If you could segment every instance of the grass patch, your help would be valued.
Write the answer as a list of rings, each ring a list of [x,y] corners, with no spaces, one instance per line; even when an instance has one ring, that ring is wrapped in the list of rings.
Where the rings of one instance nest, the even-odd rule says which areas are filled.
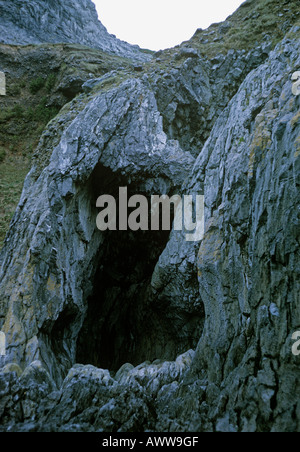
[[[25,177],[31,166],[33,156],[37,175],[48,163],[55,143],[57,143],[62,132],[61,116],[57,114],[68,98],[63,98],[61,92],[57,93],[58,85],[68,81],[70,75],[75,75],[84,80],[90,78],[102,76],[121,67],[130,70],[133,62],[129,59],[107,54],[99,50],[78,45],[58,44],[31,45],[14,47],[0,44],[1,61],[4,54],[4,61],[8,60],[7,97],[0,97],[0,247],[1,247],[12,217],[20,198]],[[78,101],[74,100],[66,106],[64,111],[66,123],[72,120],[85,105],[89,98],[81,97]],[[48,126],[49,135],[43,136],[42,133],[46,126],[55,117],[53,124]]]
[[[31,93],[32,94],[36,94],[45,86],[46,80],[42,77],[40,76],[30,82],[29,89]]]
[[[0,162],[1,164],[4,160],[6,156],[6,152],[4,148],[0,147]]]
[[[2,248],[6,233],[21,196],[24,180],[29,170],[29,160],[22,157],[9,157],[11,158],[6,158],[4,162],[0,163],[0,249]]]
[[[300,17],[299,0],[291,0],[283,2],[282,0],[248,0],[231,16],[226,20],[227,28],[222,30],[223,24],[213,24],[206,30],[198,29],[190,43],[201,51],[203,55],[212,58],[218,54],[226,54],[230,49],[239,50],[251,50],[258,44],[268,40],[272,43],[273,47],[283,38],[292,26],[298,22]]]
[[[45,88],[47,92],[47,93],[51,93],[51,92],[55,86],[56,82],[56,75],[53,73],[48,76],[45,84]]]
[[[24,117],[28,120],[33,121],[38,121],[43,123],[44,124],[48,123],[53,117],[57,115],[59,109],[54,107],[48,107],[47,104],[47,97],[43,97],[40,102],[36,107],[31,107],[27,109],[24,113]]]
[[[59,112],[59,108],[54,107],[50,107],[47,105],[48,99],[45,95],[36,106],[32,106],[28,108],[24,108],[22,105],[18,104],[11,108],[4,109],[0,111],[0,122],[4,123],[10,120],[14,119],[19,120],[21,119],[29,121],[34,121],[39,122],[45,125]]]

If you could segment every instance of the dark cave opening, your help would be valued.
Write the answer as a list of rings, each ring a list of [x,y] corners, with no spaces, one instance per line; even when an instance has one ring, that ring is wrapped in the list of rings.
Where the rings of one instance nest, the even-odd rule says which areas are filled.
[[[151,280],[154,269],[169,239],[170,231],[132,231],[104,231],[105,239],[98,254],[93,287],[93,292],[87,301],[88,306],[86,316],[77,341],[77,351],[76,362],[83,364],[91,364],[97,367],[116,371],[124,364],[128,362],[136,366],[143,362],[157,359],[174,360],[180,354],[196,346],[194,330],[198,329],[199,319],[190,314],[179,312],[170,314],[170,301],[154,295],[151,288]],[[124,180],[103,167],[99,166],[94,170],[92,188],[93,192],[92,197],[96,200],[98,196],[104,193],[111,194],[117,199],[119,187],[128,185]],[[183,324],[189,324],[190,337],[187,341],[187,333],[182,342],[180,336],[180,329]],[[128,188],[128,196],[135,194],[142,194],[138,186],[131,184]],[[179,322],[172,320],[180,317]]]
[[[151,233],[133,232],[124,231],[115,233],[111,232],[107,238],[105,248],[105,258],[100,261],[95,276],[93,293],[88,301],[88,312],[77,345],[77,361],[84,364],[92,364],[98,367],[116,370],[123,364],[127,362],[138,364],[142,361],[156,359],[155,352],[157,338],[156,324],[159,313],[149,307],[150,301],[150,285],[151,277],[159,255],[164,248],[168,235],[160,236],[154,239]]]

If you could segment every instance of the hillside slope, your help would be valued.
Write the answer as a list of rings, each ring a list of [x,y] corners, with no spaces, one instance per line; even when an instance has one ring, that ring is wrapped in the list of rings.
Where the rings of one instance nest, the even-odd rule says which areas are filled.
[[[104,26],[99,20],[94,3],[90,0],[0,0],[0,42],[7,44],[21,44],[64,43],[80,44],[99,49],[106,52],[142,61],[145,61],[151,57],[140,50],[138,46],[133,46],[116,38],[115,36],[109,34]]]

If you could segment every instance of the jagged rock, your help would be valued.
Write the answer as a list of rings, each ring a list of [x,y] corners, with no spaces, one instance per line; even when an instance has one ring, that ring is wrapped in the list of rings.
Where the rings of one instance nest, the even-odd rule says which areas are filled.
[[[22,369],[16,364],[14,363],[10,363],[6,365],[1,369],[1,372],[5,374],[5,373],[9,373],[14,372],[16,373],[18,377],[20,377],[22,373]]]
[[[141,51],[138,46],[133,46],[124,42],[109,34],[106,29],[99,20],[94,3],[90,0],[71,0],[57,1],[45,0],[41,1],[37,0],[2,0],[0,3],[0,42],[7,44],[19,44],[23,45],[28,44],[55,43],[70,43],[79,44],[103,50],[103,51],[136,60],[145,61],[149,60],[151,56]]]
[[[21,251],[18,257],[19,266],[13,258],[1,260],[1,270],[4,276],[1,283],[5,293],[3,300],[7,307],[11,307],[2,329],[7,335],[7,353],[14,359],[25,354],[27,363],[42,356],[56,376],[65,371],[75,358],[76,347],[74,341],[80,330],[87,307],[87,298],[92,292],[92,283],[101,253],[105,252],[104,237],[95,229],[97,212],[95,206],[96,198],[108,190],[114,178],[140,188],[141,192],[168,192],[172,188],[180,186],[192,167],[194,160],[189,153],[184,153],[176,141],[168,140],[162,128],[162,119],[159,114],[154,96],[147,85],[140,81],[132,79],[109,91],[95,96],[65,130],[50,159],[50,163],[33,184],[35,167],[27,179],[28,193],[24,192],[19,213],[23,219],[15,222],[16,231],[11,235],[17,243],[17,237],[24,227],[31,236],[29,249]],[[9,268],[18,269],[25,275],[28,282],[27,289],[22,283],[22,289],[11,306],[10,283],[11,274]],[[62,353],[60,365],[53,365],[52,360],[56,360],[57,350],[49,355],[46,344],[57,339]],[[36,277],[44,289],[32,297],[31,288]],[[69,255],[65,253],[65,233],[74,242]],[[23,314],[15,312],[18,297]],[[61,126],[67,120],[68,114],[59,119]],[[28,340],[35,338],[35,347],[29,346]],[[61,265],[59,273],[55,264],[61,260]],[[39,209],[33,207],[32,202],[36,203],[38,199]],[[8,239],[6,243],[9,248],[13,243]],[[26,326],[18,319],[24,317]],[[63,282],[67,273],[67,287]],[[69,320],[72,325],[69,337]],[[71,216],[63,213],[66,208]],[[56,235],[57,241],[52,241]]]
[[[206,321],[202,338],[198,346],[194,363],[198,360],[198,370],[202,372],[205,367],[208,371],[208,381],[224,387],[227,400],[227,411],[232,414],[226,420],[229,432],[232,427],[247,430],[250,411],[242,404],[243,395],[251,390],[251,400],[257,406],[251,408],[251,418],[257,430],[276,425],[275,429],[286,429],[286,416],[292,419],[292,412],[297,409],[297,401],[284,408],[280,407],[285,375],[292,371],[295,378],[290,383],[295,391],[299,383],[297,364],[289,348],[290,336],[299,323],[297,311],[299,285],[297,281],[299,254],[297,225],[297,182],[299,162],[299,121],[296,127],[293,119],[299,109],[298,99],[292,95],[290,77],[293,67],[299,67],[299,42],[290,47],[291,62],[282,60],[280,52],[284,44],[271,54],[269,61],[248,76],[237,94],[216,123],[210,137],[196,163],[191,188],[196,191],[204,185],[206,205],[207,230],[198,255],[198,277],[201,297],[205,305]],[[290,430],[299,429],[299,421],[290,422]],[[237,424],[235,412],[240,409],[241,423]],[[293,313],[291,318],[287,311],[288,304]],[[225,425],[223,419],[218,428]],[[239,396],[235,391],[239,387]]]
[[[87,93],[91,92],[95,87],[106,80],[117,75],[117,73],[116,71],[112,71],[99,78],[90,79],[85,82],[82,86],[84,92]]]
[[[294,27],[272,52],[269,45],[260,44],[250,51],[235,49],[209,60],[196,50],[159,54],[164,67],[144,66],[144,74],[117,72],[88,82],[84,93],[72,101],[48,126],[42,137],[17,210],[0,256],[0,325],[7,338],[7,354],[0,375],[0,418],[3,431],[161,431],[205,432],[300,431],[300,404],[296,396],[300,389],[298,357],[292,355],[292,335],[300,326],[299,307],[299,96],[294,95],[292,75],[300,69],[299,38]],[[202,243],[186,242],[184,232],[172,231],[164,235],[102,233],[96,229],[96,198],[103,193],[118,194],[119,186],[128,186],[129,193],[205,194],[206,229]],[[166,69],[164,57],[175,65]]]

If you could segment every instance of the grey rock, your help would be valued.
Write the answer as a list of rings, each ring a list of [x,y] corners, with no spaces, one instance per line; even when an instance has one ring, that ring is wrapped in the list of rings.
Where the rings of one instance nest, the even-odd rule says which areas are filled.
[[[90,79],[85,82],[82,86],[83,90],[85,93],[89,93],[91,91],[100,83],[101,83],[101,78],[97,78],[95,79]]]
[[[147,68],[141,78],[137,73],[125,80],[108,75],[103,84],[98,79],[89,81],[85,94],[78,96],[48,126],[41,140],[0,257],[0,326],[7,339],[7,355],[0,373],[0,418],[2,431],[96,431],[223,432],[300,431],[300,404],[296,396],[300,388],[298,357],[293,356],[291,336],[299,327],[299,133],[299,97],[293,96],[291,76],[300,66],[298,36],[289,35],[271,52],[262,45],[248,53],[234,50],[209,62],[200,56],[177,59],[175,68]],[[184,233],[173,230],[165,235],[102,233],[96,229],[96,198],[103,193],[118,195],[119,186],[127,186],[130,194],[204,194],[206,229],[202,243],[186,242]]]
[[[106,29],[99,20],[94,3],[90,0],[61,0],[57,1],[47,0],[8,0],[0,0],[0,43],[19,45],[49,43],[70,43],[79,44],[103,50],[103,51],[136,60],[143,61],[151,60],[151,55],[145,53],[140,50],[138,46],[133,46],[116,38],[115,36],[109,34]]]
[[[65,130],[59,143],[53,151],[49,164],[34,183],[36,194],[33,199],[30,193],[33,188],[30,181],[36,170],[35,166],[27,179],[28,193],[24,192],[19,213],[23,219],[15,221],[16,229],[25,227],[32,237],[30,247],[19,261],[22,268],[33,259],[37,263],[36,277],[46,290],[43,294],[38,291],[33,299],[29,294],[31,301],[24,301],[27,296],[23,286],[20,302],[28,313],[27,337],[31,339],[31,347],[28,346],[23,327],[19,321],[11,321],[7,336],[8,344],[19,342],[20,354],[26,353],[28,365],[33,359],[43,358],[58,379],[75,359],[76,348],[73,341],[81,328],[83,319],[80,313],[86,312],[87,297],[91,294],[92,284],[88,283],[82,292],[83,280],[77,276],[86,267],[82,276],[86,282],[93,280],[104,237],[95,229],[97,212],[95,206],[96,198],[107,191],[115,177],[140,188],[142,192],[161,193],[175,187],[180,187],[193,165],[194,160],[190,154],[181,150],[178,142],[168,139],[162,128],[162,119],[158,111],[154,95],[140,80],[132,79],[106,93],[101,93],[94,97]],[[71,335],[61,345],[63,367],[54,365],[52,361],[57,353],[47,353],[48,334],[64,337],[64,323],[72,319]],[[16,264],[4,253],[0,271],[9,278],[9,269]],[[68,232],[76,241],[65,255],[63,235]],[[9,302],[9,282],[4,276],[1,285],[7,294],[3,297]],[[42,207],[38,212],[30,203],[37,201],[37,193]],[[66,273],[69,283],[63,290],[61,285]],[[8,355],[17,356],[16,350],[8,346]],[[78,196],[82,199],[83,210],[77,206]],[[47,305],[54,307],[51,321]],[[61,260],[60,276],[56,269],[56,263]],[[78,183],[86,188],[77,192]],[[69,210],[70,217],[62,213],[65,209]],[[57,241],[51,240],[57,234]],[[36,216],[28,213],[36,211]],[[13,235],[17,239],[16,230]]]
[[[220,26],[218,31],[221,36],[227,34],[231,27],[231,24],[228,22],[226,21]]]
[[[189,47],[182,47],[178,53],[178,54],[175,55],[175,61],[184,58],[199,58],[199,54],[197,50]]]
[[[90,79],[85,82],[82,84],[82,88],[85,93],[88,93],[92,91],[98,85],[106,80],[110,79],[110,78],[115,76],[117,73],[116,71],[113,71],[109,72],[103,76],[102,77]]]

